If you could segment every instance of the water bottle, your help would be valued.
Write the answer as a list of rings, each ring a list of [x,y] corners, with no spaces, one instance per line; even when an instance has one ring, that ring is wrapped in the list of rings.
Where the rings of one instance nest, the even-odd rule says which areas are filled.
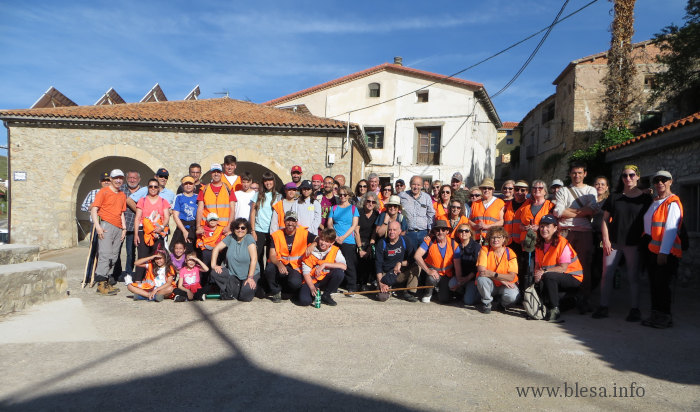
[[[316,289],[316,294],[314,302],[314,307],[316,308],[320,308],[321,306],[321,293],[320,289]]]

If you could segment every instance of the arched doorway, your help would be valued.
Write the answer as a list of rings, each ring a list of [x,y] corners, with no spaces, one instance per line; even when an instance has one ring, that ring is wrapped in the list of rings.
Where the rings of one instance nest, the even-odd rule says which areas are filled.
[[[101,187],[99,181],[103,173],[108,173],[115,169],[121,169],[125,174],[131,171],[136,171],[140,173],[142,186],[154,175],[155,171],[145,164],[132,158],[119,156],[108,156],[95,161],[86,166],[80,176],[83,176],[81,181],[76,183],[78,187],[77,191],[75,213],[78,230],[78,242],[82,241],[89,233],[91,229],[91,225],[89,219],[89,212],[84,212],[80,210],[83,202],[90,191]]]
[[[242,161],[238,161],[235,174],[240,175],[247,171],[251,174],[254,182],[262,183],[262,173],[268,172],[272,173],[275,179],[275,187],[281,188],[283,184],[281,177],[271,169],[263,165],[254,162]],[[203,183],[210,183],[211,179],[208,169],[203,175],[201,179]],[[207,169],[212,165],[208,165]],[[288,181],[292,178],[288,178]]]

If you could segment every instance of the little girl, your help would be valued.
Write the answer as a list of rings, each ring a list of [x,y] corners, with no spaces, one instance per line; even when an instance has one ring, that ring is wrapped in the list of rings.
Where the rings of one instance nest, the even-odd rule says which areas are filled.
[[[146,269],[144,280],[139,282],[133,282],[127,285],[127,289],[133,293],[133,300],[154,300],[159,302],[172,293],[174,288],[175,269],[170,261],[168,253],[162,250],[157,250],[154,255],[136,260],[135,265]]]
[[[205,300],[206,294],[206,290],[200,285],[200,270],[207,271],[210,269],[202,261],[197,258],[194,252],[187,255],[185,266],[182,267],[179,272],[179,278],[177,283],[177,287],[174,291],[175,296],[174,299],[175,302],[183,302],[187,300]]]
[[[173,265],[178,272],[185,264],[185,245],[183,241],[176,241],[173,245],[172,253],[170,253],[170,258]]]

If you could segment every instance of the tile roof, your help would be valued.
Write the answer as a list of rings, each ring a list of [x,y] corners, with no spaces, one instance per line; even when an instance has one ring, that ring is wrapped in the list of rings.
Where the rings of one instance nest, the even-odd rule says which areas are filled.
[[[648,132],[635,137],[617,145],[605,149],[604,152],[609,152],[650,137],[660,135],[671,130],[679,128],[693,123],[700,122],[700,111],[691,115]]]
[[[209,125],[223,125],[257,127],[275,127],[335,129],[341,130],[345,128],[345,122],[303,114],[225,97],[210,99],[179,101],[168,101],[141,103],[129,103],[114,105],[80,106],[11,110],[0,111],[0,120],[22,121],[26,120],[62,122],[93,120],[102,123],[153,123]],[[351,124],[351,128],[356,129],[357,125]]]
[[[276,105],[329,88],[345,83],[383,71],[387,71],[422,78],[433,81],[476,89],[483,89],[483,84],[462,79],[443,75],[389,63],[383,63],[383,64],[361,71],[318,85],[284,96],[262,103],[262,104],[271,106]]]
[[[513,129],[519,125],[519,122],[507,121],[505,122],[503,122],[503,126],[499,129]]]

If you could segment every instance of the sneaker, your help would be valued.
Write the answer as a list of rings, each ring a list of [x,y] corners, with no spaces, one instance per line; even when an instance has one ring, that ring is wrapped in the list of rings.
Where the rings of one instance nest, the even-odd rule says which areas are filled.
[[[421,298],[421,302],[424,303],[430,303],[431,301],[431,297],[433,296],[424,296]]]
[[[608,307],[603,306],[599,306],[592,315],[592,318],[597,319],[607,318],[609,316],[608,311]]]
[[[125,285],[127,285],[131,283],[133,283],[133,279],[131,275],[128,274],[124,276],[124,281]]]
[[[140,295],[134,293],[132,297],[134,301],[144,300],[148,300],[147,298]]]
[[[673,326],[672,318],[670,314],[666,314],[656,311],[652,311],[652,314],[650,318],[642,321],[641,325],[660,329],[665,329]]]
[[[479,309],[481,313],[486,314],[490,314],[492,309],[491,306],[491,304],[482,304]]]
[[[639,309],[637,308],[634,308],[630,309],[629,313],[625,320],[628,322],[637,322],[641,320],[641,313]]]
[[[558,307],[554,307],[549,310],[547,321],[551,323],[561,323],[565,321],[561,319],[561,315],[560,311]]]
[[[321,298],[321,302],[329,306],[336,306],[337,304],[337,302],[329,295],[322,295]]]
[[[206,294],[202,294],[201,299],[201,301],[206,301],[207,297]]]
[[[273,303],[280,303],[281,301],[281,292],[278,292],[273,295],[272,295],[271,299]]]
[[[154,300],[157,302],[162,302],[164,299],[164,295],[162,294],[158,294],[158,293],[154,296]]]
[[[185,296],[177,295],[173,298],[174,302],[184,302],[188,299]]]
[[[97,293],[103,296],[112,296],[117,294],[117,292],[113,288],[109,288],[108,283],[107,281],[102,281],[97,283],[96,293]]]

